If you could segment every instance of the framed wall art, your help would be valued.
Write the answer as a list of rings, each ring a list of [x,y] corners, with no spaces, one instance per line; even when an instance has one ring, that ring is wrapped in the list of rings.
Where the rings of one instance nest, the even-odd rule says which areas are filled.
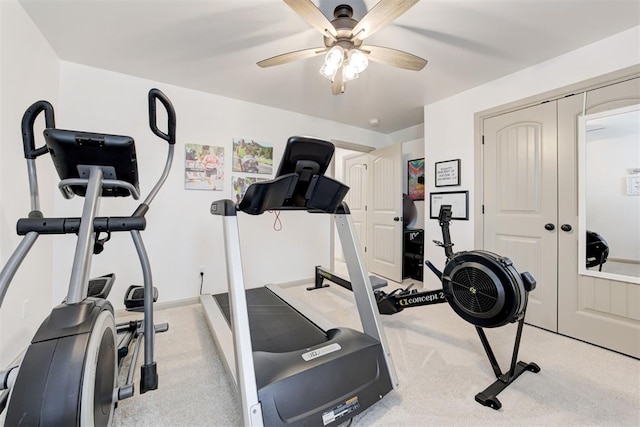
[[[469,220],[469,191],[455,191],[453,192],[440,192],[430,193],[430,219],[438,219],[441,205],[451,205],[452,209],[452,219],[463,220]]]
[[[185,143],[185,181],[184,188],[188,190],[209,190],[224,191],[224,147],[198,144]]]
[[[435,163],[435,186],[438,187],[452,186],[456,186],[460,185],[460,159],[453,159],[455,160],[450,160],[438,162]]]
[[[273,172],[273,145],[268,143],[255,141],[248,138],[233,138],[232,163],[232,171],[256,174],[264,174],[271,175]]]
[[[424,175],[425,158],[408,160],[407,170],[408,180],[407,190],[409,197],[413,200],[424,200],[425,196]]]

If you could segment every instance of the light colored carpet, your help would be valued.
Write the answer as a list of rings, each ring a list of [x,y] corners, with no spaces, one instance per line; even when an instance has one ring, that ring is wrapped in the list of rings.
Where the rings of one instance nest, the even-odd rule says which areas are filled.
[[[460,319],[447,304],[408,309],[395,315],[382,318],[399,379],[400,386],[371,408],[354,418],[352,426],[441,426],[462,425],[485,426],[640,426],[640,361],[597,347],[529,326],[524,328],[519,360],[536,362],[542,368],[539,374],[526,372],[498,396],[504,407],[497,412],[475,402],[474,396],[496,380],[474,327]],[[170,331],[156,336],[156,351],[160,381],[160,389],[121,402],[117,408],[114,426],[233,426],[241,424],[237,402],[199,304],[156,311],[156,320],[170,322]],[[337,325],[360,328],[350,293],[336,286],[310,292],[300,286],[287,289],[293,296],[313,305]],[[515,336],[515,324],[486,331],[499,362],[506,368]]]

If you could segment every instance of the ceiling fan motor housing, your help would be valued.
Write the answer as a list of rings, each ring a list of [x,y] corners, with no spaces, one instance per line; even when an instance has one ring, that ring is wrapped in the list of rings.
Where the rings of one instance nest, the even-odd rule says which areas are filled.
[[[337,35],[336,39],[326,36],[324,38],[324,45],[329,48],[337,44],[347,50],[360,47],[362,44],[362,40],[353,38],[352,30],[357,24],[359,22],[352,18],[353,10],[349,5],[344,4],[337,6],[334,10],[334,20],[331,21],[332,26],[336,29]]]
[[[527,273],[519,274],[510,259],[487,251],[475,250],[455,253],[445,267],[442,278],[443,288],[446,298],[453,310],[466,321],[480,327],[498,327],[518,320],[523,316],[527,304],[528,292],[535,287],[535,280]],[[523,281],[523,275],[527,282]]]

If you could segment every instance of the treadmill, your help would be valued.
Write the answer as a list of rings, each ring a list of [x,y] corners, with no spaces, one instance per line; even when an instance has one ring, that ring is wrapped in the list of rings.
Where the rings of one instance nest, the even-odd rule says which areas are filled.
[[[312,137],[289,137],[276,177],[272,180],[252,183],[239,205],[230,200],[221,200],[211,203],[211,214],[222,217],[229,293],[201,296],[201,301],[217,346],[236,387],[241,401],[244,426],[334,426],[345,422],[380,400],[397,385],[397,379],[380,320],[368,273],[354,235],[353,226],[347,205],[342,201],[349,188],[341,183],[324,175],[334,153],[333,144]],[[333,326],[322,316],[312,312],[300,302],[285,297],[281,289],[274,285],[245,290],[237,218],[238,212],[257,216],[268,210],[286,210],[308,211],[300,214],[330,214],[334,216],[353,288],[353,292],[364,332]]]

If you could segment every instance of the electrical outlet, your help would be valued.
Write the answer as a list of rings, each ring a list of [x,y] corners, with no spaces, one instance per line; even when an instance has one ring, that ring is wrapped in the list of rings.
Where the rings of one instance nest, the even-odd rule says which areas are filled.
[[[198,267],[198,271],[200,275],[204,275],[205,271],[205,266],[203,265],[199,265]]]

